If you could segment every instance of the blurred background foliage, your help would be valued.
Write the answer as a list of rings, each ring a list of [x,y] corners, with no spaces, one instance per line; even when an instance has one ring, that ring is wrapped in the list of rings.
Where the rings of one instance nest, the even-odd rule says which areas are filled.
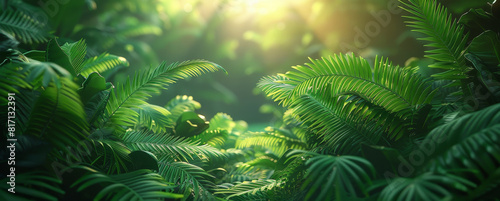
[[[130,63],[129,67],[121,69],[113,75],[113,83],[122,82],[135,71],[140,68],[157,65],[161,61],[178,61],[202,58],[219,64],[227,70],[230,76],[222,74],[209,74],[200,79],[187,80],[171,87],[169,92],[153,98],[150,103],[162,105],[177,95],[192,95],[203,105],[199,112],[210,117],[221,111],[230,114],[236,119],[243,119],[251,124],[267,122],[273,119],[280,119],[277,105],[268,100],[255,89],[255,85],[262,76],[284,71],[291,66],[307,62],[309,57],[317,58],[335,53],[353,52],[371,61],[377,55],[384,55],[391,59],[395,64],[404,65],[407,60],[413,57],[422,58],[424,49],[421,43],[416,40],[416,34],[405,27],[398,2],[394,0],[277,0],[270,1],[258,0],[140,0],[73,0],[69,1],[57,0],[12,0],[2,6],[26,4],[22,6],[36,20],[40,29],[52,30],[52,34],[59,37],[60,44],[85,38],[89,55],[94,56],[101,52],[124,56]],[[458,17],[470,8],[483,8],[489,11],[487,0],[439,1]],[[30,45],[23,44],[20,48],[31,49],[39,48],[35,43]],[[43,12],[32,7],[42,7]]]

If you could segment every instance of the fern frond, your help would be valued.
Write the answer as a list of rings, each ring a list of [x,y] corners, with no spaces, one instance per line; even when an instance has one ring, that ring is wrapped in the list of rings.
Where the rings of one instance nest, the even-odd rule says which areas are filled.
[[[468,192],[472,195],[471,199],[475,199],[478,196],[491,190],[499,185],[498,180],[500,176],[500,104],[496,104],[480,111],[463,116],[451,122],[436,128],[430,132],[423,142],[420,150],[428,152],[430,146],[435,147],[429,155],[430,161],[424,166],[426,170],[436,171],[444,169],[451,171],[456,170],[475,170],[455,175],[466,178],[477,184],[477,188]]]
[[[402,177],[394,179],[391,183],[382,190],[379,199],[382,200],[426,200],[430,201],[445,200],[453,200],[453,196],[458,195],[459,191],[456,190],[471,185],[470,181],[464,179],[450,174],[440,174],[429,172],[420,175],[414,178],[408,178]],[[464,197],[456,197],[460,199]]]
[[[163,176],[167,181],[178,185],[183,192],[186,198],[191,194],[194,193],[194,200],[213,200],[215,199],[212,194],[209,190],[213,189],[216,186],[209,180],[214,177],[201,168],[195,165],[184,162],[174,162],[169,156],[160,158],[159,163],[159,174]]]
[[[260,146],[266,148],[270,150],[274,153],[279,156],[283,155],[287,150],[292,149],[299,149],[303,150],[307,148],[307,144],[299,139],[295,138],[288,137],[284,135],[278,131],[269,131],[267,132],[249,132],[241,139],[237,139],[235,147],[238,148],[243,148],[255,146]]]
[[[127,131],[122,138],[124,143],[132,150],[142,150],[151,152],[159,156],[165,155],[178,160],[185,161],[194,160],[195,158],[204,159],[217,158],[224,157],[224,154],[219,151],[220,150],[214,148],[207,145],[199,145],[195,142],[193,142],[188,139],[160,134],[145,132],[131,131]]]
[[[52,144],[56,148],[51,152],[56,155],[60,155],[62,151],[72,156],[69,147],[75,148],[80,140],[84,139],[88,134],[88,125],[86,121],[86,115],[83,109],[79,94],[77,92],[78,86],[67,78],[60,78],[60,80],[62,87],[59,88],[52,84],[43,91],[33,107],[26,131],[23,132],[24,135],[30,135],[35,136]]]
[[[411,69],[407,68],[402,68],[392,65],[388,60],[376,59],[373,70],[365,59],[351,55],[345,55],[342,54],[331,56],[327,59],[315,60],[311,60],[312,63],[305,66],[294,66],[295,71],[290,71],[285,74],[281,74],[277,76],[265,78],[259,82],[259,87],[269,96],[273,97],[274,100],[281,103],[285,106],[289,106],[294,102],[296,98],[308,93],[328,93],[334,96],[348,94],[356,95],[376,105],[383,107],[389,111],[396,112],[404,110],[420,104],[429,103],[432,99],[434,93],[428,83]]]
[[[100,123],[101,127],[109,126],[118,130],[122,130],[121,126],[134,126],[138,117],[138,113],[132,109],[136,108],[140,105],[146,104],[146,100],[153,95],[159,94],[161,90],[165,89],[171,84],[175,83],[177,80],[189,77],[195,77],[207,72],[211,72],[219,70],[225,71],[223,68],[216,64],[211,62],[200,60],[196,60],[194,61],[187,61],[168,65],[165,63],[160,64],[158,67],[149,69],[143,72],[136,73],[133,79],[127,79],[126,84],[118,84],[115,91],[113,90],[107,106],[106,111],[102,116]]]
[[[176,199],[184,197],[179,194],[171,193],[174,187],[173,185],[169,185],[162,176],[145,169],[137,170],[132,172],[114,175],[106,175],[88,167],[84,166],[77,166],[76,169],[84,169],[90,173],[82,176],[71,185],[77,187],[77,191],[81,191],[90,187],[99,186],[97,189],[101,189],[95,195],[94,200],[110,200],[114,201],[123,200],[142,200],[165,199]]]
[[[162,107],[156,105],[148,104],[144,104],[140,106],[139,106],[137,110],[139,111],[139,118],[137,126],[144,126],[148,129],[156,133],[166,132],[166,127],[172,126],[171,123],[167,117],[172,114],[168,111],[168,110]]]
[[[271,190],[274,188],[279,187],[280,183],[275,180],[269,179],[264,180],[258,180],[241,182],[234,185],[230,184],[226,186],[219,185],[219,187],[214,194],[223,194],[227,195],[224,199],[239,200],[268,200],[267,195],[267,191]]]
[[[407,132],[408,123],[395,115],[384,110],[363,102],[349,101],[349,96],[330,97],[326,95],[316,95],[312,94],[302,96],[301,99],[296,100],[296,105],[294,106],[295,112],[299,117],[309,128],[309,130],[317,134],[322,144],[328,145],[335,153],[344,154],[359,154],[362,142],[372,145],[379,145],[390,146],[390,139],[399,139],[409,132]]]
[[[368,196],[368,189],[375,175],[375,170],[371,163],[364,158],[353,156],[338,156],[322,155],[310,152],[299,151],[294,151],[288,155],[292,155],[298,154],[299,157],[303,152],[313,156],[305,162],[308,167],[306,175],[304,177],[306,180],[302,187],[307,189],[306,200],[312,199],[315,200],[350,200],[354,198]]]
[[[8,95],[8,93],[19,93],[19,89],[25,88],[26,89],[30,89],[33,87],[25,80],[26,76],[26,73],[23,73],[21,68],[19,65],[9,64],[0,67],[0,105],[6,105],[8,101],[7,99]]]
[[[408,26],[414,28],[412,31],[420,32],[427,36],[419,39],[428,42],[425,46],[432,48],[431,50],[427,50],[425,56],[438,61],[435,64],[429,65],[429,67],[438,68],[446,70],[445,72],[434,74],[433,76],[439,79],[458,80],[467,78],[467,72],[471,69],[466,66],[465,59],[463,52],[465,49],[468,37],[468,33],[464,33],[464,28],[452,16],[445,7],[439,4],[434,0],[408,0],[407,4],[401,0],[399,1],[404,5],[403,9],[413,15],[411,16],[404,16],[411,21],[406,22]]]
[[[73,43],[67,43],[60,47],[68,57],[70,62],[73,67],[75,74],[76,75],[80,74],[81,71],[83,66],[82,64],[87,53],[85,40],[83,39]]]
[[[39,43],[47,41],[47,37],[49,36],[45,30],[44,26],[47,26],[31,16],[26,14],[21,11],[15,11],[8,9],[2,11],[0,15],[0,29],[1,29],[11,34],[15,37],[23,42],[28,44]]]
[[[256,180],[261,179],[268,179],[269,177],[269,173],[273,173],[268,169],[262,169],[255,166],[252,166],[245,163],[237,163],[232,166],[236,168],[232,168],[226,176],[225,181],[234,182],[239,182]]]
[[[107,53],[103,53],[103,54],[88,59],[83,62],[81,66],[82,66],[80,74],[85,77],[88,77],[88,75],[94,72],[97,72],[101,74],[120,65],[127,66],[129,65],[128,61],[125,58],[113,55],[111,55]]]
[[[15,180],[15,184],[14,193],[8,191],[10,179],[10,177],[6,177],[0,181],[6,185],[2,185],[0,195],[0,199],[5,200],[27,201],[30,200],[51,200],[55,201],[58,200],[58,196],[60,196],[65,193],[60,187],[61,181],[51,176],[47,175],[47,173],[36,171],[38,172],[16,173]]]

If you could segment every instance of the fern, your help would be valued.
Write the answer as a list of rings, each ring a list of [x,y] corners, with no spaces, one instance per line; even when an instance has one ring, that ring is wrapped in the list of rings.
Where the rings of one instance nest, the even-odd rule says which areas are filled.
[[[92,173],[84,175],[72,184],[72,186],[77,187],[77,191],[81,191],[92,186],[99,185],[100,192],[99,190],[95,196],[94,200],[151,200],[155,200],[160,198],[167,199],[175,199],[182,198],[182,195],[169,192],[173,189],[173,186],[168,184],[161,176],[148,170],[143,169],[132,172],[115,175],[106,175],[85,166],[78,166],[74,168],[84,169]]]
[[[88,134],[88,125],[86,121],[85,114],[80,98],[77,92],[78,86],[68,79],[66,78],[59,78],[62,86],[59,88],[52,84],[43,91],[33,107],[26,131],[22,131],[24,135],[32,135],[49,142],[56,148],[51,152],[56,155],[60,155],[62,151],[71,155],[73,155],[70,151],[69,147],[76,147],[79,141],[84,139]]]
[[[148,104],[144,104],[138,107],[138,109],[139,117],[137,126],[144,126],[148,129],[156,133],[159,133],[166,132],[166,127],[172,126],[170,120],[169,122],[167,117],[172,114],[168,111],[168,110],[162,107],[156,105]]]
[[[175,159],[179,160],[184,161],[194,160],[195,158],[204,159],[217,158],[224,157],[224,154],[218,150],[207,145],[198,145],[198,143],[190,141],[190,140],[178,137],[170,136],[162,134],[157,134],[145,132],[132,131],[128,131],[123,137],[124,143],[133,150],[143,150],[152,152],[159,156],[168,156]]]
[[[224,198],[234,200],[268,200],[266,193],[268,191],[279,186],[281,184],[275,180],[268,179],[266,180],[258,180],[242,182],[235,185],[230,184],[224,186],[220,185],[216,192],[213,194],[223,194],[228,195]]]
[[[27,89],[31,89],[32,87],[25,79],[26,77],[26,73],[22,73],[21,69],[19,65],[11,64],[9,65],[5,65],[1,67],[0,68],[0,105],[4,105],[8,103],[7,96],[8,98],[8,93],[19,93],[19,89],[23,88]]]
[[[419,39],[427,42],[426,46],[433,49],[425,51],[427,57],[438,61],[428,67],[444,69],[446,71],[431,75],[439,79],[452,80],[461,80],[461,87],[465,95],[470,95],[470,91],[466,85],[464,79],[468,78],[467,73],[472,69],[466,66],[466,61],[463,52],[466,46],[469,34],[465,33],[463,26],[457,23],[457,20],[453,19],[452,16],[445,7],[439,4],[434,0],[410,0],[406,3],[400,0],[404,6],[403,9],[409,12],[413,16],[404,16],[411,21],[406,22],[409,27],[416,28],[412,31],[420,32],[427,36]]]
[[[60,47],[66,55],[67,55],[76,75],[80,74],[81,71],[83,66],[83,62],[86,55],[86,45],[85,40],[82,39],[78,41],[73,43],[67,43]]]
[[[329,93],[333,96],[339,95],[350,94],[356,95],[372,103],[385,108],[389,111],[396,112],[421,104],[429,103],[432,99],[434,93],[428,83],[415,73],[413,69],[405,68],[401,68],[397,66],[393,66],[390,62],[376,59],[373,71],[366,60],[349,55],[343,55],[341,54],[332,56],[327,59],[315,60],[311,60],[312,64],[307,64],[307,66],[294,66],[295,71],[290,71],[285,74],[281,74],[277,76],[265,78],[259,82],[259,87],[269,96],[273,97],[274,100],[281,103],[285,106],[289,106],[294,102],[296,98],[309,93]]]
[[[125,58],[113,55],[106,53],[101,54],[101,55],[90,58],[86,60],[81,64],[82,68],[80,74],[85,77],[88,77],[88,75],[94,72],[103,73],[120,65],[128,66],[129,64]]]
[[[431,145],[436,147],[430,155],[431,160],[423,167],[427,170],[436,171],[443,169],[451,171],[460,170],[473,170],[473,171],[455,174],[474,182],[478,187],[470,191],[470,199],[475,198],[492,190],[499,185],[498,181],[500,169],[499,165],[500,163],[500,137],[500,104],[496,104],[480,111],[463,116],[449,123],[436,128],[429,133],[421,147],[422,150],[429,150],[428,146]]]
[[[2,185],[0,195],[0,199],[5,200],[15,200],[19,201],[38,200],[58,200],[58,197],[65,193],[60,187],[61,181],[53,177],[48,175],[44,172],[35,171],[35,172],[20,173],[16,173],[15,180],[16,185],[14,189],[15,193],[12,193],[8,191],[7,187],[11,187],[8,185]],[[10,178],[11,177],[7,177],[3,179],[0,181],[5,184],[9,182]]]
[[[168,181],[175,184],[179,185],[179,187],[183,192],[186,199],[191,193],[194,193],[194,200],[214,200],[213,195],[208,191],[216,186],[209,180],[214,177],[201,168],[195,165],[184,162],[174,162],[171,158],[167,157],[162,157],[159,161],[159,173]]]
[[[206,72],[225,70],[216,64],[205,61],[197,60],[195,61],[189,61],[167,65],[163,63],[156,68],[152,68],[140,73],[136,73],[133,79],[127,79],[126,84],[118,84],[115,91],[113,90],[104,114],[99,122],[101,126],[109,126],[118,130],[122,130],[120,126],[134,126],[138,117],[138,113],[132,109],[136,108],[140,105],[146,104],[146,100],[153,95],[159,94],[162,89],[166,89],[168,85],[176,82],[177,80],[189,77],[194,77]]]
[[[289,137],[284,135],[278,131],[270,131],[268,132],[248,132],[245,137],[243,137],[237,141],[235,147],[238,148],[244,148],[254,146],[260,146],[266,148],[270,150],[274,153],[279,156],[283,155],[288,149],[306,149],[307,145],[306,143],[295,137]]]
[[[47,41],[48,34],[44,29],[44,24],[31,16],[26,14],[21,11],[15,11],[8,9],[1,12],[0,17],[0,29],[1,29],[11,34],[15,37],[20,40],[24,43],[32,44],[33,43],[39,43]]]
[[[375,170],[370,162],[363,158],[352,156],[338,156],[322,155],[310,152],[298,151],[291,151],[288,156],[299,156],[303,153],[312,155],[312,158],[308,159],[306,163],[308,167],[306,175],[304,177],[306,180],[302,187],[307,190],[306,200],[314,199],[315,200],[331,200],[335,198],[338,200],[347,200],[359,197],[368,197],[368,189],[375,175]]]
[[[473,185],[471,182],[459,177],[449,174],[438,174],[429,172],[420,175],[415,178],[397,178],[394,180],[386,187],[382,191],[379,198],[381,200],[424,200],[428,201],[447,200],[452,200],[453,196],[459,194],[461,190],[465,190],[468,186]]]

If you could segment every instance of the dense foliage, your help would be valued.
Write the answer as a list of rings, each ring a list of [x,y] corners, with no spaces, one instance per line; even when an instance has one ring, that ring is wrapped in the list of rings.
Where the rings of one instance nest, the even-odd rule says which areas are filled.
[[[5,0],[0,17],[0,104],[1,114],[2,136],[1,146],[5,147],[0,156],[2,168],[11,168],[9,156],[11,144],[15,145],[15,172],[15,185],[10,177],[1,176],[0,199],[5,200],[495,200],[499,189],[500,169],[500,24],[497,10],[472,9],[456,18],[441,4],[433,0],[401,0],[406,22],[426,45],[425,58],[409,60],[405,66],[394,65],[389,59],[377,56],[373,61],[353,54],[338,53],[295,66],[288,72],[262,78],[257,85],[265,94],[282,107],[284,112],[275,111],[279,119],[263,131],[252,131],[246,122],[234,120],[229,114],[218,113],[208,120],[197,112],[202,105],[191,96],[178,95],[162,106],[151,103],[150,98],[169,91],[169,87],[178,81],[217,71],[227,72],[224,67],[206,60],[155,63],[155,58],[148,58],[148,46],[135,37],[163,31],[155,26],[134,21],[113,30],[93,28],[91,24],[77,24],[68,15],[83,15],[81,10],[75,13],[60,12],[45,22],[34,16],[41,8],[34,7],[32,1]],[[120,45],[130,48],[126,58],[137,56],[141,62],[131,62],[121,56],[100,52]],[[115,2],[96,6],[119,6],[123,9],[147,9],[145,5],[132,1]],[[141,68],[128,78],[113,80],[117,73],[131,65],[150,66]],[[69,8],[95,7],[97,2],[81,0],[63,4]],[[100,14],[110,24],[120,23],[119,14]],[[499,9],[496,1],[491,8]]]

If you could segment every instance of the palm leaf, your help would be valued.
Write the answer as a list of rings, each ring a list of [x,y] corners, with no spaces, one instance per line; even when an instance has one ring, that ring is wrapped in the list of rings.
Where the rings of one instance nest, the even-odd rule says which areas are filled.
[[[20,40],[24,43],[30,44],[35,43],[39,43],[47,41],[48,34],[44,29],[45,24],[44,24],[33,17],[21,11],[15,11],[8,9],[2,11],[0,15],[0,29],[1,29],[11,34],[15,37]]]
[[[312,64],[306,64],[306,66],[294,66],[295,71],[290,71],[285,74],[281,74],[277,76],[265,78],[259,82],[259,87],[269,96],[273,97],[274,100],[281,103],[285,106],[289,106],[294,102],[296,98],[309,93],[329,93],[333,96],[345,94],[351,94],[356,95],[374,104],[382,107],[389,111],[396,112],[411,108],[417,105],[428,103],[432,100],[433,93],[429,84],[414,72],[414,69],[393,66],[390,62],[376,59],[373,70],[366,60],[352,55],[345,55],[341,54],[332,56],[327,59],[315,60],[311,60]]]
[[[113,55],[111,55],[107,53],[103,53],[103,54],[88,59],[83,62],[81,66],[82,66],[80,74],[85,77],[88,77],[91,73],[96,72],[101,73],[101,74],[120,65],[127,66],[129,65],[128,61],[125,58]]]
[[[477,112],[469,114],[436,128],[430,132],[423,142],[419,150],[424,153],[428,153],[430,159],[424,167],[429,170],[437,171],[442,169],[446,169],[450,171],[468,169],[474,171],[468,171],[457,175],[466,178],[476,183],[478,187],[470,192],[471,199],[488,192],[492,190],[492,187],[498,187],[498,180],[500,176],[500,137],[500,104],[496,104]]]
[[[222,194],[227,195],[224,199],[239,200],[268,200],[266,193],[274,188],[279,186],[281,184],[275,180],[269,179],[264,179],[262,180],[257,180],[251,181],[239,182],[234,185],[231,184],[227,185],[219,185],[219,187],[214,194]]]
[[[238,148],[243,148],[255,146],[260,146],[266,148],[270,150],[278,156],[282,156],[287,150],[292,149],[299,149],[303,150],[307,148],[307,144],[296,137],[285,136],[283,133],[275,130],[272,130],[267,132],[249,132],[242,138],[237,140],[235,147]]]
[[[231,166],[233,166],[233,167],[225,177],[227,178],[223,179],[232,183],[235,182],[239,182],[256,180],[261,179],[269,179],[270,172],[271,173],[272,173],[270,169],[263,169],[244,163],[237,163]]]
[[[132,150],[142,150],[151,152],[159,156],[167,156],[178,160],[185,161],[193,160],[196,158],[202,159],[207,158],[207,159],[224,157],[223,153],[216,149],[207,145],[200,145],[187,139],[178,137],[152,133],[146,132],[128,131],[123,137],[124,143]]]
[[[7,98],[9,93],[19,93],[19,89],[23,88],[27,89],[31,89],[32,88],[30,84],[25,80],[26,76],[26,73],[22,73],[21,69],[19,65],[9,64],[10,65],[5,65],[0,67],[0,105],[4,105],[7,104],[8,100]]]
[[[375,106],[365,102],[348,101],[350,97],[346,96],[333,97],[317,95],[305,95],[296,101],[296,106],[293,106],[295,114],[307,125],[309,130],[317,134],[321,143],[331,148],[335,153],[342,154],[359,154],[362,143],[373,145],[378,145],[391,146],[391,139],[397,139],[408,133],[405,127],[411,126],[406,122],[395,115]]]
[[[303,153],[312,155],[312,158],[308,159],[306,163],[308,167],[306,175],[304,177],[306,180],[302,187],[307,189],[306,200],[314,199],[315,200],[333,200],[334,198],[337,200],[347,200],[359,197],[364,197],[368,196],[368,189],[375,175],[375,170],[371,163],[364,158],[353,156],[338,156],[322,155],[311,152],[295,151],[288,155],[297,155],[299,156]]]
[[[85,40],[82,39],[78,41],[73,43],[67,43],[60,47],[66,55],[67,55],[76,75],[80,74],[81,70],[82,70],[83,66],[82,64],[86,55],[86,45]]]
[[[61,181],[53,177],[49,176],[43,172],[28,172],[26,173],[16,173],[15,180],[15,184],[14,193],[8,191],[9,186],[8,183],[11,177],[6,177],[0,181],[4,184],[1,189],[0,196],[0,200],[14,200],[18,201],[39,200],[58,200],[58,197],[64,194],[64,191],[60,187]]]
[[[159,173],[169,182],[179,185],[179,187],[183,192],[186,199],[192,193],[194,193],[194,200],[213,200],[214,198],[209,189],[213,189],[215,186],[209,179],[214,177],[201,168],[195,165],[184,162],[174,162],[169,156],[160,158],[159,163]]]
[[[114,201],[123,200],[146,200],[169,199],[176,199],[184,197],[179,194],[171,193],[174,187],[174,186],[168,184],[161,176],[146,169],[137,170],[133,172],[115,175],[106,175],[85,166],[78,166],[74,168],[85,169],[91,173],[82,176],[72,184],[73,187],[77,187],[77,191],[81,191],[93,186],[99,185],[100,191],[96,193],[94,200],[110,200]]]
[[[167,127],[173,126],[171,124],[171,123],[167,117],[171,114],[168,110],[162,107],[156,105],[148,104],[144,104],[140,106],[139,106],[137,110],[139,111],[139,117],[138,122],[136,126],[144,126],[148,129],[156,133],[158,133],[165,132]]]
[[[452,196],[459,196],[456,198],[460,198],[460,191],[467,189],[467,186],[473,185],[471,182],[459,177],[449,174],[438,174],[429,172],[420,175],[415,178],[406,178],[402,177],[394,179],[390,184],[383,189],[378,200],[424,200],[428,201],[441,200],[454,200]]]
[[[419,39],[427,42],[426,46],[432,48],[426,51],[426,57],[433,59],[438,62],[428,67],[444,69],[446,71],[431,75],[439,79],[454,80],[459,80],[467,78],[467,72],[472,69],[467,67],[465,58],[463,54],[468,38],[468,33],[465,35],[463,26],[457,23],[457,20],[452,18],[452,16],[445,7],[439,4],[434,0],[410,0],[406,3],[400,0],[404,6],[403,9],[409,12],[413,16],[404,16],[411,21],[405,22],[415,30],[411,30],[422,33],[427,36]],[[467,86],[462,83],[463,91],[468,92]]]
[[[56,148],[51,152],[57,155],[62,151],[70,153],[69,147],[78,145],[78,142],[86,137],[88,133],[88,126],[80,97],[77,92],[78,86],[67,78],[60,78],[61,88],[59,88],[52,84],[43,91],[33,107],[26,131],[23,132],[24,135],[32,135],[49,142]]]
[[[218,65],[210,62],[199,60],[189,61],[167,65],[163,63],[156,68],[152,68],[140,73],[136,73],[133,79],[127,79],[126,84],[118,84],[115,91],[113,90],[108,104],[100,122],[100,126],[109,126],[118,130],[122,130],[121,126],[133,126],[136,122],[138,117],[138,113],[132,109],[137,108],[139,105],[146,104],[146,100],[153,95],[159,94],[162,89],[166,89],[168,85],[176,82],[177,80],[189,77],[195,77],[207,72],[215,71],[224,69]]]

